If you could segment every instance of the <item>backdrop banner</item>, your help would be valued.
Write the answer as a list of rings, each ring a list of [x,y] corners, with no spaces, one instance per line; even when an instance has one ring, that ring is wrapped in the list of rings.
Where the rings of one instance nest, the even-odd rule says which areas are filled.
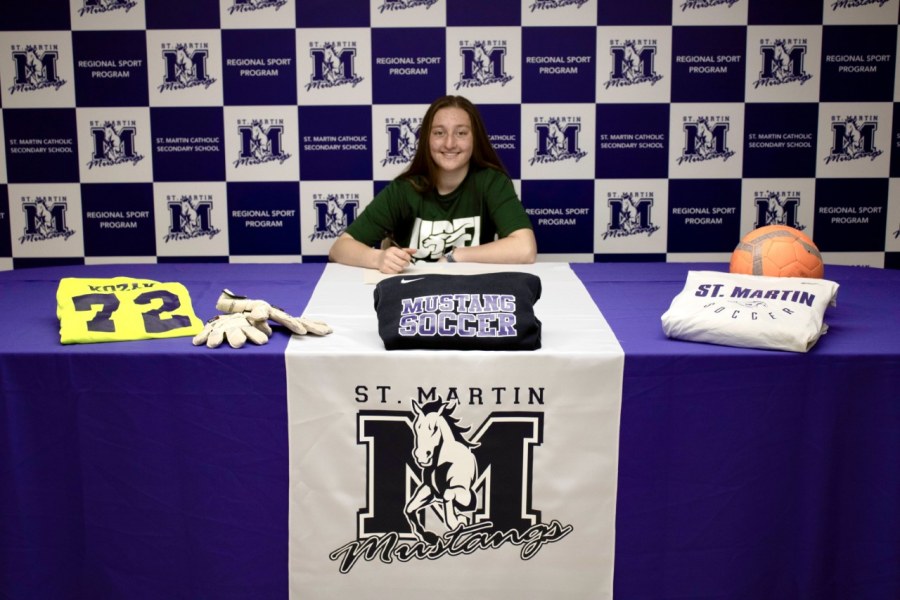
[[[473,268],[482,272],[515,270],[534,273],[542,279],[543,295],[534,308],[543,325],[543,348],[532,352],[486,351],[385,351],[378,333],[370,274],[348,266],[328,265],[306,311],[334,326],[334,333],[324,338],[293,337],[286,352],[290,470],[289,529],[290,590],[292,598],[457,598],[461,597],[604,598],[612,597],[619,430],[624,352],[585,289],[566,264],[539,264],[519,267],[493,266]],[[415,267],[401,276],[412,280],[419,272],[472,272],[472,265]]]
[[[898,0],[645,0],[194,0],[45,0],[4,2],[0,18],[0,270],[48,265],[176,262],[324,262],[333,243],[388,183],[407,169],[417,152],[426,108],[444,94],[463,95],[478,106],[486,131],[531,220],[542,259],[563,262],[727,262],[738,240],[754,228],[775,224],[791,225],[813,239],[828,264],[900,268],[900,69],[898,65]]]

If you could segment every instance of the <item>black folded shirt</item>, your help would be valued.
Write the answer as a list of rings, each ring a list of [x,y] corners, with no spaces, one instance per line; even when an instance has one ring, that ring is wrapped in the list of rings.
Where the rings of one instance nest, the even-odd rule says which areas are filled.
[[[379,333],[387,350],[416,349],[490,350],[534,350],[541,347],[541,323],[535,316],[533,307],[541,295],[541,279],[533,274],[516,272],[502,272],[473,275],[404,275],[387,278],[377,284],[374,291],[374,304],[379,324]]]

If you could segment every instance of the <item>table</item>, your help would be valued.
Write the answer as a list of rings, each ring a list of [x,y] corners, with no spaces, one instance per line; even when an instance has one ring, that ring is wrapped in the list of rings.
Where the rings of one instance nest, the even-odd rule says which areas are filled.
[[[0,596],[12,598],[247,598],[287,598],[288,470],[284,352],[289,337],[277,333],[266,346],[211,350],[193,347],[187,338],[63,347],[59,344],[54,295],[61,276],[129,276],[185,283],[200,318],[210,317],[222,286],[261,298],[302,313],[324,265],[177,264],[56,267],[0,273],[0,308],[14,327],[0,328]],[[617,516],[615,592],[617,598],[900,598],[900,327],[900,272],[832,266],[825,275],[841,284],[837,306],[825,315],[831,329],[808,354],[741,349],[666,340],[658,321],[690,269],[725,270],[725,264],[573,264],[625,351]]]
[[[841,284],[836,307],[825,314],[830,329],[809,354],[740,349],[666,340],[659,332],[659,316],[683,284],[686,270],[704,265],[578,265],[574,267],[617,334],[626,355],[621,429],[615,588],[625,598],[715,597],[720,598],[900,598],[900,387],[900,273],[858,268],[827,267],[825,276]]]

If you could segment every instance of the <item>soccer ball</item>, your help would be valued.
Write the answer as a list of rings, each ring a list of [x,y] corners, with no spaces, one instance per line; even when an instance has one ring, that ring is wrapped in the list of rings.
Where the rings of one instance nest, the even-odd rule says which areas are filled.
[[[783,277],[824,278],[824,264],[818,249],[809,236],[794,228],[783,225],[769,225],[755,229],[743,237],[733,252],[730,263],[730,272],[735,273]]]

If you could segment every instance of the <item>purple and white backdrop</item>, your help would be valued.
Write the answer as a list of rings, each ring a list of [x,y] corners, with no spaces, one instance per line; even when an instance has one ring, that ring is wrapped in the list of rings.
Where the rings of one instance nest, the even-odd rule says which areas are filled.
[[[536,227],[541,261],[726,261],[740,236],[756,226],[782,222],[812,235],[827,263],[900,268],[900,89],[897,82],[898,0],[644,0],[640,3],[603,0],[43,0],[0,9],[0,139],[0,270],[52,264],[199,261],[242,262],[323,262],[333,239],[411,159],[424,110],[435,97],[448,93],[465,95],[479,105],[490,134]]]

